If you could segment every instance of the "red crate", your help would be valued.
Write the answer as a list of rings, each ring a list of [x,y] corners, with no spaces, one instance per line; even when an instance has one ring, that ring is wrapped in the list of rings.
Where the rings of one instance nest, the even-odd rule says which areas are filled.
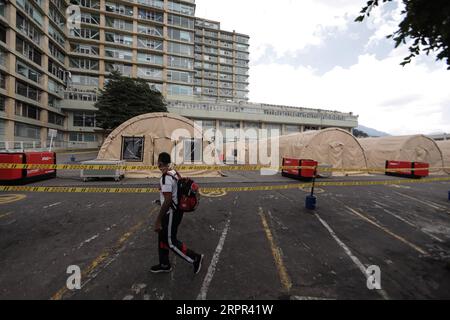
[[[429,176],[429,164],[425,163],[418,162],[396,161],[386,161],[386,169],[391,169],[388,171],[386,170],[386,175],[418,178],[425,177]],[[418,168],[424,170],[413,170]]]
[[[25,152],[26,158],[26,164],[56,164],[56,156],[54,152]],[[27,169],[26,177],[29,178],[38,176],[55,174],[57,170],[51,169]]]
[[[282,175],[285,176],[295,178],[301,178],[310,179],[314,178],[315,172],[315,168],[308,169],[300,168],[302,169],[296,168],[290,169],[282,169]],[[283,166],[292,166],[313,167],[317,167],[318,163],[317,161],[311,160],[301,159],[283,158]]]
[[[11,181],[23,179],[26,177],[26,170],[20,169],[0,169],[0,181]],[[25,157],[24,153],[0,153],[0,163],[17,164],[21,164],[25,163]]]
[[[413,168],[416,169],[424,169],[422,170],[415,170],[413,171],[413,175],[417,177],[428,177],[429,175],[429,170],[430,166],[428,163],[414,162],[413,164]]]
[[[56,170],[52,169],[0,169],[0,182],[13,184],[17,183],[21,183],[34,180],[56,177]],[[0,153],[0,163],[21,164],[56,164],[56,154],[53,152],[17,152],[15,153]]]

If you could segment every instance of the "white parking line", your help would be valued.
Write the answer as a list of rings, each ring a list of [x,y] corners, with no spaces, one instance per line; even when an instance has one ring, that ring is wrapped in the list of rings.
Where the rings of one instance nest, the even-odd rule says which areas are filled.
[[[58,205],[62,203],[63,202],[56,202],[58,203],[54,203],[43,207],[45,209],[53,207]]]
[[[396,234],[385,227],[382,226],[361,213],[352,208],[346,206],[344,207],[350,211],[350,212],[364,220],[388,234],[410,247],[421,254],[425,256],[429,254],[426,251],[414,244],[402,237]]]
[[[435,240],[442,243],[444,242],[443,240],[433,235],[428,232],[423,230],[419,227],[405,219],[387,209],[383,208],[382,205],[383,204],[378,203],[380,202],[374,201],[373,202],[386,213],[392,216],[418,230]]]
[[[401,193],[397,192],[394,191],[394,193],[404,197],[415,201],[423,204],[437,210],[443,211],[447,211],[447,213],[449,213],[448,208],[445,208],[445,207],[430,201],[421,200],[414,197],[409,196]]]
[[[207,293],[211,282],[215,273],[217,264],[219,262],[219,258],[221,253],[222,252],[226,237],[230,226],[231,218],[229,218],[223,231],[210,264],[206,275],[203,282],[199,295],[197,296],[197,300],[206,300]]]
[[[345,252],[367,279],[368,275],[366,271],[367,269],[361,262],[351,251],[337,236],[335,233],[327,223],[317,214],[315,214],[316,217],[321,223],[328,231],[333,238],[338,244]],[[384,299],[389,301],[389,298],[387,294],[384,290],[380,289],[375,291]]]

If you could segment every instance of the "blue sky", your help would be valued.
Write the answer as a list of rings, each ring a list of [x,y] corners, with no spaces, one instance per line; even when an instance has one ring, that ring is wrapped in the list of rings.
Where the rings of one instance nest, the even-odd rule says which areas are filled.
[[[364,23],[354,23],[355,18],[366,0],[196,0],[197,6],[197,16],[220,21],[223,29],[249,34],[251,38],[250,101],[355,112],[359,115],[361,124],[394,134],[405,134],[450,132],[450,73],[443,62],[435,62],[434,57],[421,57],[405,68],[398,65],[408,53],[406,46],[395,49],[393,43],[385,37],[394,31],[401,20],[402,4],[396,1],[374,11],[370,19]]]

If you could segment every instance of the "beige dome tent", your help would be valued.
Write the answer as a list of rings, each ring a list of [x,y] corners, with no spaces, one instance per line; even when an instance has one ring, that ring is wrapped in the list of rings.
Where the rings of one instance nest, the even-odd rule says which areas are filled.
[[[402,136],[374,138],[368,138],[358,139],[364,149],[368,162],[369,168],[385,168],[386,160],[399,161],[422,162],[429,163],[432,168],[443,168],[443,159],[441,151],[434,140],[423,135],[415,135],[411,136]],[[442,169],[436,169],[429,172],[436,174],[442,173]]]
[[[446,167],[445,171],[450,174],[450,140],[446,140],[444,141],[437,141],[437,144],[441,150],[443,156],[444,162],[444,166]]]
[[[279,137],[279,162],[281,166],[283,157],[302,159],[311,159],[319,162],[319,165],[328,165],[340,169],[350,169],[345,172],[334,172],[333,175],[364,173],[358,170],[363,170],[367,169],[367,161],[363,150],[359,143],[352,134],[344,130],[336,128],[331,128],[318,131],[311,131],[300,133],[296,133]],[[255,156],[248,156],[253,153],[248,150],[255,146],[255,143],[242,142],[238,142],[235,146],[238,157],[237,162],[240,163],[253,164],[249,159],[255,159]],[[271,154],[271,147],[272,139],[264,140],[258,142],[261,147],[261,142],[266,143],[269,150],[266,154]],[[240,156],[245,150],[245,156]],[[228,150],[233,144],[227,146]],[[259,162],[260,158],[261,157],[257,156]],[[355,168],[355,171],[350,170]]]
[[[158,155],[162,152],[167,152],[172,155],[174,163],[181,164],[203,164],[203,150],[206,148],[211,148],[211,144],[203,139],[201,129],[196,126],[191,120],[177,115],[166,113],[151,113],[138,116],[127,121],[114,130],[105,140],[99,152],[98,160],[125,160],[127,165],[145,165],[152,166],[157,164]],[[127,171],[127,177],[137,178],[146,177],[153,177],[161,175],[159,171]],[[220,172],[216,171],[196,170],[181,173],[184,175],[193,177],[198,176],[220,176]]]

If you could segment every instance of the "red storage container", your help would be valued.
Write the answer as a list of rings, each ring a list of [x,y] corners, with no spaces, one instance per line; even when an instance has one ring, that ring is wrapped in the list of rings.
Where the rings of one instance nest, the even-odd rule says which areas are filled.
[[[282,175],[288,177],[303,179],[310,179],[314,178],[315,172],[314,168],[309,169],[297,168],[290,169],[282,169]],[[283,158],[283,166],[292,166],[313,167],[318,167],[318,162],[313,160],[297,159],[287,158]]]
[[[20,169],[0,169],[0,182],[9,181],[13,181],[23,179],[26,177],[26,170]],[[17,164],[25,164],[25,157],[24,153],[0,153],[0,163]]]
[[[429,164],[425,163],[417,162],[395,161],[386,161],[386,169],[395,170],[393,171],[385,171],[386,175],[394,176],[407,177],[418,178],[425,177],[429,176]],[[415,169],[424,169],[422,170],[413,170]]]
[[[0,183],[7,184],[18,184],[31,181],[56,177],[56,170],[52,169],[0,169]],[[16,153],[0,153],[0,163],[23,164],[56,164],[56,154],[53,152],[18,152]]]

